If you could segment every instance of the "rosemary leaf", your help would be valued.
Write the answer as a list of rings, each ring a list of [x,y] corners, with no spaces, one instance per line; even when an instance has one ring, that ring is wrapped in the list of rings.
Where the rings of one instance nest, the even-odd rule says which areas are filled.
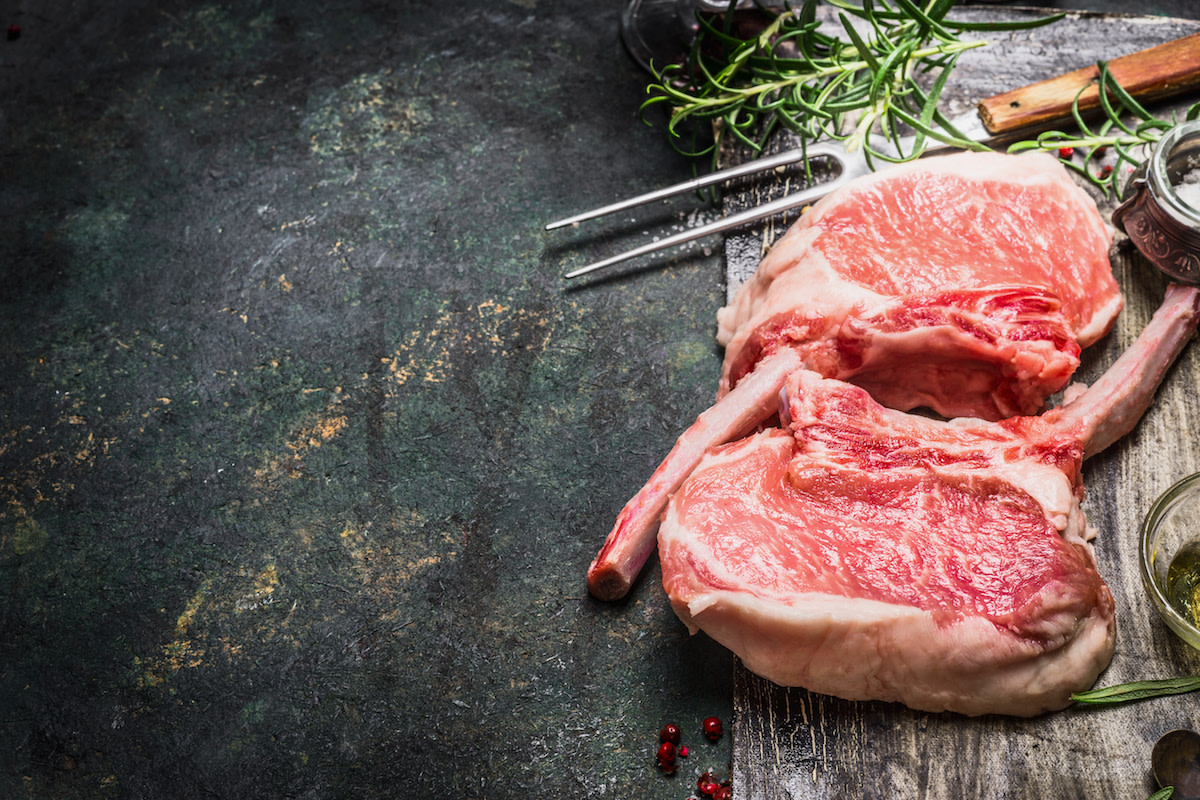
[[[1174,795],[1174,789],[1172,786],[1168,786],[1161,789],[1149,797],[1148,800],[1168,800]]]
[[[955,30],[965,32],[969,31],[982,32],[1021,30],[1037,27],[1054,23],[1066,16],[1066,12],[1060,12],[1034,20],[1020,20],[1009,22],[1002,21],[992,22],[973,22],[956,20],[952,21],[948,20],[943,24]]]
[[[922,34],[927,35],[931,32],[935,33],[945,41],[954,40],[954,34],[940,25],[938,20],[926,14],[910,0],[895,0],[903,12],[916,22]],[[941,3],[939,9],[943,15],[948,11],[952,4]]]
[[[1106,705],[1123,703],[1158,697],[1175,695],[1200,690],[1200,675],[1167,679],[1131,682],[1070,695],[1073,701],[1087,704]]]
[[[1131,133],[1121,122],[1119,114],[1115,114],[1110,95],[1114,97],[1120,105],[1139,118],[1144,120],[1152,117],[1151,113],[1132,97],[1112,76],[1107,67],[1107,62],[1099,62],[1100,78],[1099,93],[1103,107],[1111,120],[1122,127],[1126,132]]]

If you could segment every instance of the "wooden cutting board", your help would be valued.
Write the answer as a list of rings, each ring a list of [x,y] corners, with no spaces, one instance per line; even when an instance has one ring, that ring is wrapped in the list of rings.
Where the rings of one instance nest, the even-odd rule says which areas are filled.
[[[1150,750],[1160,734],[1178,727],[1200,728],[1200,696],[1190,695],[1107,709],[1076,708],[1030,720],[921,713],[894,704],[849,702],[771,684],[737,665],[735,674],[733,764],[735,796],[742,800],[942,798],[1146,798],[1156,788],[1149,767]],[[1176,480],[1200,468],[1200,351],[1191,346],[1166,380],[1153,407],[1133,434],[1086,463],[1084,512],[1098,532],[1095,545],[1100,571],[1116,596],[1118,623],[1116,654],[1097,685],[1200,673],[1200,655],[1183,645],[1157,620],[1141,588],[1137,565],[1137,527],[1155,497]],[[1046,28],[987,36],[990,46],[966,53],[945,96],[951,115],[968,109],[979,99],[1200,30],[1200,21],[1078,13]],[[1090,383],[1131,343],[1161,300],[1165,282],[1120,235],[1114,245],[1114,268],[1127,304],[1111,335],[1085,352],[1077,380]],[[767,244],[784,231],[787,221],[776,221],[726,238],[727,274],[730,296],[756,266]],[[958,17],[1005,19],[1043,13],[1024,9],[961,9]],[[727,198],[730,209],[760,201],[753,189]],[[1114,205],[1096,196],[1107,219]]]

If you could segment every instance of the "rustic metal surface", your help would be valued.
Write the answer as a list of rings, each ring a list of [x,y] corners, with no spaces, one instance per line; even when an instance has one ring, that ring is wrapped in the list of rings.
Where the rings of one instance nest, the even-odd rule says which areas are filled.
[[[572,232],[542,233],[543,222],[690,176],[690,166],[636,116],[646,79],[621,48],[616,29],[621,4],[563,0],[243,3],[43,0],[2,10],[21,35],[0,41],[0,625],[0,798],[419,797],[423,798],[687,798],[691,774],[705,766],[728,767],[731,736],[710,747],[693,733],[704,715],[732,710],[733,660],[704,637],[689,637],[669,610],[653,565],[627,602],[605,606],[586,597],[583,574],[615,515],[694,416],[711,402],[720,368],[712,317],[724,298],[720,251],[695,247],[565,289],[561,272],[639,240],[645,231],[695,224],[690,197]],[[696,752],[674,780],[651,763],[657,729],[670,719],[689,729]],[[1135,506],[1167,476],[1134,472],[1143,483]],[[1189,0],[1160,0],[1139,10],[1171,12]]]
[[[566,289],[560,274],[657,226],[687,225],[691,198],[575,232],[543,233],[547,220],[689,176],[690,165],[636,115],[646,81],[618,41],[618,4],[542,0],[375,3],[42,0],[0,10],[21,35],[0,41],[0,642],[0,798],[687,797],[687,774],[668,780],[652,764],[659,727],[674,719],[692,736],[692,765],[728,769],[730,736],[713,746],[698,739],[701,719],[731,710],[732,658],[676,622],[652,570],[625,604],[603,605],[587,598],[584,574],[616,511],[714,393],[720,362],[711,334],[722,291],[720,254],[695,250],[657,261],[658,269]]]
[[[1165,699],[1128,707],[1100,710],[1077,708],[1032,720],[919,713],[894,704],[849,702],[774,685],[737,666],[735,682],[735,792],[746,800],[917,798],[1147,797],[1154,788],[1148,759],[1156,737],[1176,727],[1200,727],[1200,703],[1193,697]],[[1153,408],[1133,434],[1085,466],[1086,515],[1099,534],[1095,543],[1100,571],[1112,588],[1117,601],[1118,633],[1116,656],[1099,684],[1197,673],[1200,657],[1180,642],[1158,621],[1141,588],[1137,568],[1137,527],[1156,495],[1185,474],[1200,469],[1200,453],[1193,447],[1200,418],[1200,355],[1192,346],[1172,371]],[[948,103],[963,108],[985,96],[1199,30],[1200,22],[1157,18],[1080,15],[1048,28],[996,37],[988,51],[973,51],[962,61]],[[1078,379],[1089,383],[1133,340],[1161,299],[1165,280],[1119,236],[1113,262],[1128,305],[1111,335],[1085,353]],[[730,292],[753,265],[767,238],[783,232],[778,222],[729,241]],[[994,17],[1024,14],[1015,10],[980,11]],[[1114,205],[1097,195],[1106,216]]]

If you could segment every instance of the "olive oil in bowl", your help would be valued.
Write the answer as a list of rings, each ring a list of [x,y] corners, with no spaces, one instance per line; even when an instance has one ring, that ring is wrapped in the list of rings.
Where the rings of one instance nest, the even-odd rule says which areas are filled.
[[[1192,647],[1200,650],[1200,472],[1172,484],[1152,505],[1143,522],[1139,542],[1141,577],[1147,596],[1155,610],[1170,629]]]
[[[1176,551],[1168,566],[1166,580],[1167,598],[1171,606],[1192,625],[1200,625],[1200,539],[1195,539],[1186,543]]]

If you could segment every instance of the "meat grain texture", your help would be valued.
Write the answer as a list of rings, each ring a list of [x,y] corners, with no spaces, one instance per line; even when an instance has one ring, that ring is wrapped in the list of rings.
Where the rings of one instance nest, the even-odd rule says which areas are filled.
[[[912,162],[854,181],[818,203],[785,234],[718,318],[718,341],[726,348],[720,392],[725,393],[766,356],[784,347],[801,352],[808,369],[866,387],[883,405],[904,410],[927,406],[948,417],[971,416],[992,419],[1039,412],[1048,397],[1064,387],[1079,364],[1079,351],[1106,334],[1123,307],[1109,260],[1110,233],[1092,200],[1051,156],[967,153]]]
[[[718,400],[682,437],[643,489],[628,502],[588,574],[592,593],[609,598],[623,595],[658,542],[666,591],[678,616],[694,631],[704,630],[735,652],[752,671],[779,683],[849,698],[898,701],[923,710],[1032,715],[1068,705],[1070,692],[1089,686],[1112,657],[1114,627],[1112,594],[1099,576],[1083,511],[1082,461],[1131,429],[1151,401],[1157,384],[1196,328],[1197,290],[1175,287],[1137,343],[1093,387],[1068,393],[1072,402],[1038,416],[1048,396],[1064,387],[1078,364],[1079,351],[1109,330],[1123,303],[1108,261],[1110,234],[1093,202],[1051,157],[965,154],[922,160],[861,179],[824,199],[787,232],[718,320],[726,357]],[[905,413],[919,407],[934,409],[944,418]]]
[[[1090,686],[1112,657],[1115,630],[1114,600],[1098,573],[1083,509],[1082,461],[1129,431],[1151,401],[1161,377],[1196,327],[1197,290],[1172,287],[1163,306],[1136,343],[1096,384],[1046,414],[992,422],[971,418],[940,420],[885,408],[861,388],[802,369],[786,381],[789,423],[710,451],[671,500],[658,537],[665,588],[678,615],[693,630],[702,629],[737,653],[749,669],[772,680],[850,699],[893,700],[922,710],[1033,715],[1069,705],[1071,692]]]

